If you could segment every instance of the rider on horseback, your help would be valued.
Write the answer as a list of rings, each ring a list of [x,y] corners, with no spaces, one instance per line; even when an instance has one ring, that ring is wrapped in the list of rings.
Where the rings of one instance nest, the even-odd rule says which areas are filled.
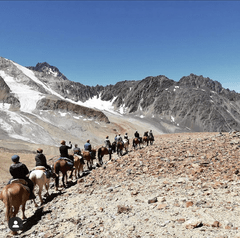
[[[128,133],[125,133],[124,137],[124,141],[125,139],[128,143],[129,142],[128,135]]]
[[[66,141],[63,140],[59,143],[61,143],[61,146],[59,148],[60,154],[60,158],[58,159],[66,159],[68,163],[69,166],[73,169],[74,164],[73,157],[74,156],[69,156],[68,151],[68,150],[72,148],[71,140],[70,142],[69,140],[69,146],[66,145]]]
[[[117,142],[121,141],[122,143],[122,139],[121,134],[118,134],[117,138]]]
[[[149,135],[149,137],[153,140],[154,140],[154,136],[153,135],[152,130],[150,130]]]
[[[137,137],[139,140],[139,134],[137,130],[134,135],[136,139]]]
[[[12,180],[17,179],[24,179],[27,183],[28,188],[29,186],[30,192],[29,201],[30,199],[34,199],[36,198],[33,192],[34,185],[33,183],[27,176],[29,173],[29,171],[26,165],[20,162],[19,161],[20,157],[17,155],[13,155],[11,158],[13,162],[14,163],[10,166],[9,171],[12,176],[12,179],[7,183],[10,184]]]
[[[41,153],[44,151],[40,148],[38,148],[37,151],[37,155],[35,156],[36,166],[36,167],[39,166],[44,166],[46,169],[46,177],[49,178],[53,175],[52,172],[51,166],[49,165],[47,165],[47,161],[45,155]]]
[[[112,148],[110,140],[109,141],[109,136],[106,136],[106,139],[104,140],[105,146],[109,151],[110,154],[112,152]]]
[[[142,135],[148,137],[148,131],[144,132],[144,135]]]
[[[137,138],[140,143],[142,139],[142,137],[140,137],[138,131],[136,131],[134,135],[135,137],[136,138]]]
[[[81,163],[84,164],[85,164],[85,163],[82,156],[81,151],[77,144],[75,144],[75,148],[73,150],[74,154],[78,156],[79,156],[80,160]]]
[[[109,136],[106,136],[106,139],[104,141],[105,147],[109,149],[111,145],[109,138]]]
[[[87,144],[86,142],[84,146],[85,151],[89,151],[92,158],[93,159],[94,159],[94,155],[93,155],[91,146],[90,141],[91,140],[87,140]]]

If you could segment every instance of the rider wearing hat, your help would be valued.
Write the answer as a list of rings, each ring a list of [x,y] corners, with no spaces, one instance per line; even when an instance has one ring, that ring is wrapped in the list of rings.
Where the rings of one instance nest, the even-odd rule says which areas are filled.
[[[63,140],[60,142],[61,144],[60,148],[59,146],[60,156],[63,157],[69,158],[68,150],[72,148],[72,145],[70,140],[69,142],[69,146],[67,146],[65,141]]]
[[[61,146],[59,148],[60,154],[60,158],[58,159],[62,159],[67,158],[66,160],[68,163],[68,164],[71,168],[72,170],[74,165],[74,160],[73,156],[69,156],[68,151],[68,150],[72,148],[72,145],[70,140],[69,142],[69,146],[66,145],[66,141],[63,140],[59,143],[61,143]]]
[[[42,154],[43,150],[40,148],[38,148],[37,151],[37,155],[35,156],[36,166],[36,167],[39,166],[44,166],[46,169],[46,177],[49,178],[50,178],[52,174],[52,170],[50,166],[50,165],[47,164],[47,162],[46,158],[44,154]]]
[[[13,155],[11,158],[11,159],[13,162],[14,163],[10,166],[9,171],[12,176],[12,179],[7,183],[10,184],[12,180],[17,179],[23,179],[27,182],[27,186],[28,186],[30,190],[30,194],[29,199],[34,199],[36,198],[33,192],[34,185],[33,183],[27,176],[29,173],[29,171],[26,165],[20,162],[19,163],[20,157],[17,155]]]

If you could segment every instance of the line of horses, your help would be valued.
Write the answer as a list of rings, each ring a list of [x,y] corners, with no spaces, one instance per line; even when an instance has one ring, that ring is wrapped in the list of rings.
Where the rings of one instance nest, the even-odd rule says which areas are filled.
[[[123,156],[123,150],[128,153],[130,143],[128,139],[123,141],[115,141],[107,148],[103,146],[97,150],[93,149],[90,154],[90,151],[85,151],[80,155],[75,154],[71,155],[74,162],[74,169],[69,165],[65,159],[60,159],[54,162],[52,169],[53,178],[55,178],[55,190],[58,191],[59,185],[60,171],[62,174],[62,183],[64,188],[66,187],[65,180],[67,184],[68,177],[67,172],[71,171],[69,178],[73,178],[73,173],[75,170],[75,179],[80,178],[80,172],[83,176],[84,170],[84,164],[81,163],[82,156],[87,165],[88,169],[91,170],[93,166],[93,160],[96,159],[96,154],[98,159],[97,165],[102,166],[103,164],[103,155],[109,155],[109,160],[111,160],[112,154],[116,152],[118,156]],[[9,223],[9,219],[16,216],[19,210],[20,206],[22,206],[22,220],[26,219],[25,212],[25,206],[30,194],[27,186],[25,180],[17,179],[10,184],[5,186],[0,194],[0,200],[2,200],[5,205],[6,209],[6,219]],[[40,201],[41,205],[43,205],[42,192],[44,186],[47,192],[44,196],[49,196],[48,189],[49,191],[50,178],[47,178],[45,172],[45,167],[39,166],[30,172],[29,179],[33,180],[34,186],[38,185],[38,194]],[[134,138],[132,145],[134,149],[139,148],[144,145],[144,143],[153,145],[153,139],[144,137],[142,138]],[[39,207],[34,199],[33,199],[35,207]],[[12,234],[16,235],[18,233],[16,231],[12,231]]]

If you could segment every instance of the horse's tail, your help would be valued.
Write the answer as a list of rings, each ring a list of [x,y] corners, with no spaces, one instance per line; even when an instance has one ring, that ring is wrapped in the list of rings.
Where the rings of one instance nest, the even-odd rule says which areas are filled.
[[[33,182],[34,186],[35,186],[37,182],[36,179],[36,174],[32,172],[31,172],[29,176],[29,179]]]

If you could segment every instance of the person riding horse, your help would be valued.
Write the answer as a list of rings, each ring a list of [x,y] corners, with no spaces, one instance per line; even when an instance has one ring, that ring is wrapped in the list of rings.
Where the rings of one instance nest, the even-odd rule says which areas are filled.
[[[118,134],[117,139],[116,137],[117,142],[123,142],[121,135],[122,134]]]
[[[49,178],[53,175],[52,172],[51,166],[47,164],[47,162],[46,158],[44,154],[42,154],[43,150],[40,148],[38,148],[37,151],[37,155],[35,156],[36,166],[36,167],[39,166],[44,166],[46,169],[46,177]]]
[[[105,147],[108,149],[109,153],[112,153],[112,148],[111,143],[109,139],[109,136],[106,136],[106,139],[104,141]]]
[[[139,138],[139,134],[137,130],[134,135],[136,137],[134,138]]]
[[[8,183],[9,184],[15,179],[24,179],[27,183],[28,188],[29,186],[30,192],[29,200],[31,199],[35,199],[36,197],[33,192],[34,186],[33,182],[26,176],[29,174],[29,171],[26,165],[20,162],[19,163],[20,157],[17,155],[13,155],[11,158],[13,164],[10,166],[9,171],[12,176],[12,180],[11,178]]]
[[[94,155],[92,154],[92,150],[90,142],[90,140],[87,140],[87,141],[84,146],[85,151],[89,151],[92,158],[93,159],[94,159]]]
[[[81,151],[77,144],[75,144],[75,148],[73,150],[74,154],[79,156],[81,164],[85,164],[85,163],[82,156]]]
[[[70,142],[69,140],[69,146],[66,145],[66,141],[63,140],[59,143],[61,143],[61,146],[59,148],[60,154],[60,158],[57,160],[62,159],[68,160],[67,161],[69,166],[70,166],[73,170],[74,162],[73,156],[69,156],[68,151],[68,150],[72,148],[71,140]]]
[[[144,135],[142,135],[148,137],[148,131],[144,132]]]
[[[152,130],[150,130],[149,135],[149,137],[153,140],[154,140],[154,136],[153,135]]]
[[[125,133],[124,137],[124,141],[125,139],[128,143],[129,142],[128,133]]]
[[[136,131],[134,135],[135,137],[136,138],[137,138],[140,143],[142,139],[142,137],[140,137],[138,131]]]

